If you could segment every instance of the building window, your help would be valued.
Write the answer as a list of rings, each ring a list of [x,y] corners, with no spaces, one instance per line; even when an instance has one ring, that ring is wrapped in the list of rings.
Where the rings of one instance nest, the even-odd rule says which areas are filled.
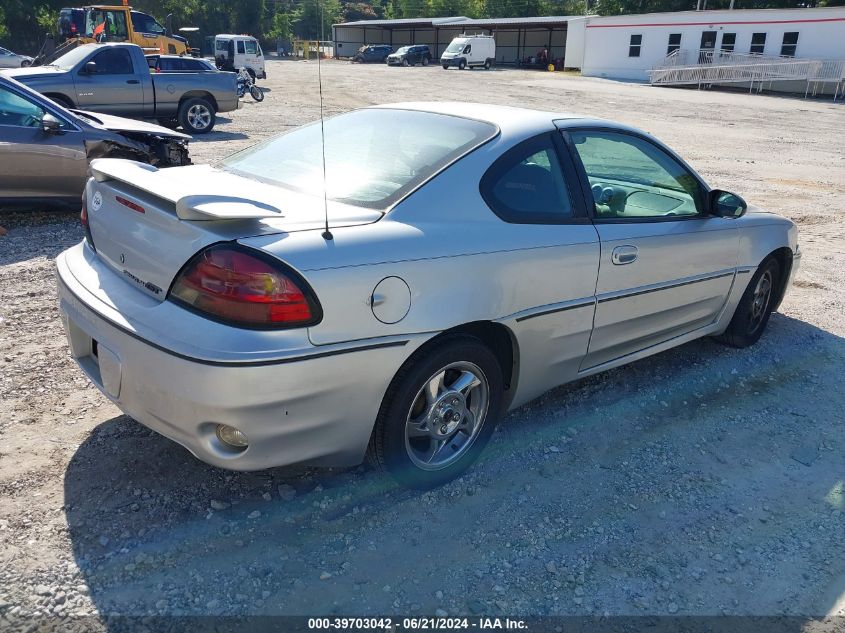
[[[667,55],[669,55],[680,49],[681,39],[681,34],[669,34],[669,40],[667,50]]]
[[[733,52],[735,47],[736,37],[736,33],[723,33],[722,37],[721,48],[722,52]]]
[[[765,47],[766,37],[766,33],[754,33],[752,36],[750,51],[750,53],[755,54],[763,54]]]
[[[797,32],[786,32],[783,36],[783,40],[781,50],[781,56],[790,57],[795,57],[799,33]]]
[[[630,36],[629,53],[629,57],[640,57],[641,48],[642,44],[642,34],[634,34]]]

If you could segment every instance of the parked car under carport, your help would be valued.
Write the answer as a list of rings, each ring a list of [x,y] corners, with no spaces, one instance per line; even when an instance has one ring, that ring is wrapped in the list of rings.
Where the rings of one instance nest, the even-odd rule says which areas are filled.
[[[187,143],[191,137],[153,124],[97,113],[67,109],[12,79],[0,76],[0,203],[3,207],[41,204],[56,205],[78,205],[88,174],[88,164],[93,159],[106,157],[125,158],[159,167],[190,165]]]

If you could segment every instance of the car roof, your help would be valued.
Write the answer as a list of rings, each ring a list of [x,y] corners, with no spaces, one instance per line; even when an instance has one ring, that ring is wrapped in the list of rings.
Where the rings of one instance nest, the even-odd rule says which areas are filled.
[[[551,130],[558,128],[594,126],[641,133],[637,129],[620,123],[572,113],[545,111],[511,106],[464,102],[450,102],[410,102],[378,105],[373,108],[390,108],[410,110],[463,117],[487,122],[497,126],[504,135],[519,134],[539,133],[546,129]]]

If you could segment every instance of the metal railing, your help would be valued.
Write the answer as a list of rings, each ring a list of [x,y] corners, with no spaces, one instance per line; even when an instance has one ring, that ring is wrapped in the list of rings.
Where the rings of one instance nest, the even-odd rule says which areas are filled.
[[[767,83],[771,87],[774,82],[795,81],[806,81],[805,96],[817,93],[820,87],[834,83],[834,99],[838,98],[840,90],[845,88],[845,60],[828,60],[796,59],[789,57],[777,57],[717,50],[683,50],[679,49],[667,55],[663,62],[649,71],[650,83],[654,85],[691,85],[704,86],[726,84],[748,84],[750,93],[756,88],[759,93]]]

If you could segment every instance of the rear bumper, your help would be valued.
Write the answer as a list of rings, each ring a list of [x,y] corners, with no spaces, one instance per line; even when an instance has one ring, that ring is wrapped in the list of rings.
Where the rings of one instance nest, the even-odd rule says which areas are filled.
[[[181,444],[202,461],[227,469],[254,470],[297,463],[345,466],[362,461],[372,428],[389,381],[418,343],[406,340],[374,341],[339,350],[314,347],[305,355],[255,362],[234,362],[186,357],[141,336],[133,327],[130,314],[122,324],[103,316],[100,297],[84,288],[72,269],[85,263],[69,249],[56,259],[60,314],[68,336],[72,356],[96,386],[126,414],[153,430]],[[240,428],[251,444],[240,453],[221,443],[215,433],[218,423]]]
[[[227,96],[223,99],[217,97],[217,112],[225,112],[237,110],[241,107],[240,101],[237,94],[237,90],[231,96]]]

